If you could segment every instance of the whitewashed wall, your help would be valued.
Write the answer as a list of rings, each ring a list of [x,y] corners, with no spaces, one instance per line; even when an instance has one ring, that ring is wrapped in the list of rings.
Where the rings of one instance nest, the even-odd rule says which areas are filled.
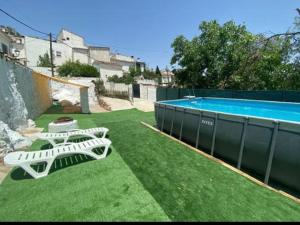
[[[89,62],[88,54],[88,50],[84,49],[73,49],[73,60],[76,61],[78,60],[81,64],[82,63],[88,64]]]
[[[132,89],[132,85],[129,85],[121,83],[105,82],[104,83],[105,89],[109,91],[110,91],[114,92],[112,91],[125,92],[129,92],[130,89]]]
[[[44,40],[36,38],[26,36],[25,39],[25,50],[28,62],[27,61],[27,66],[32,67],[36,67],[40,55],[42,56],[46,53],[50,54],[50,45],[48,40]],[[61,65],[68,60],[72,60],[72,48],[62,43],[57,43],[53,42],[53,48],[54,64],[57,66]],[[61,53],[61,56],[58,56],[59,53]]]
[[[99,61],[108,62],[109,64],[110,60],[110,49],[108,48],[94,47],[90,47],[89,50],[90,57],[95,60]]]
[[[156,87],[157,86],[149,85],[140,84],[140,98],[143,99],[154,102],[156,101]]]
[[[108,77],[113,77],[111,76],[117,75],[118,77],[122,77],[123,75],[122,67],[109,64],[101,63],[98,62],[93,65],[94,66],[100,71],[100,78],[105,82],[107,81]]]
[[[84,43],[84,39],[80,36],[66,30],[61,30],[57,38],[59,42],[63,42],[72,47],[79,48],[87,48]],[[69,38],[69,40],[66,39]]]

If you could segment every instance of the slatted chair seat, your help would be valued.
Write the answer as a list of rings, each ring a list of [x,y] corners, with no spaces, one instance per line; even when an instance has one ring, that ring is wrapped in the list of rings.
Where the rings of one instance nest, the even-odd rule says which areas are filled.
[[[110,130],[104,127],[97,127],[99,128],[82,129],[78,129],[65,132],[61,133],[42,133],[37,136],[39,139],[47,141],[54,147],[58,147],[59,146],[68,144],[68,142],[71,137],[78,136],[82,136],[94,138],[96,139],[97,138],[96,136],[97,134],[101,134],[101,138],[105,138],[105,137],[108,132]],[[63,140],[63,142],[61,143],[56,143],[57,140]]]
[[[111,140],[104,138],[97,138],[93,139],[79,143],[74,143],[64,146],[56,147],[52,149],[37,151],[28,152],[22,151],[14,152],[7,154],[4,158],[4,164],[8,166],[14,167],[15,166],[19,166],[25,170],[29,174],[36,179],[47,176],[53,163],[55,159],[67,156],[67,155],[82,154],[90,156],[97,160],[105,158],[107,156],[108,150],[111,144]],[[42,162],[46,162],[47,164],[46,169],[42,172],[38,172],[33,169],[31,165]],[[96,154],[93,149],[102,147],[106,147],[101,155]]]

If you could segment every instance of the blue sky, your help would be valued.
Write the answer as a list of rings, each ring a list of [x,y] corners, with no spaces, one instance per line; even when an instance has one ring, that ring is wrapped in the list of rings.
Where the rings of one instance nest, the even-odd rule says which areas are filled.
[[[140,58],[153,68],[157,65],[162,68],[169,64],[172,53],[171,44],[178,34],[190,38],[199,33],[198,27],[201,22],[215,19],[221,23],[232,20],[239,24],[244,23],[251,32],[271,35],[272,33],[284,32],[291,28],[297,13],[295,9],[300,6],[300,1],[294,0],[79,0],[10,0],[0,0],[0,7],[26,23],[46,33],[52,32],[57,34],[62,27],[84,36],[87,44],[111,47],[113,51]],[[42,36],[17,23],[0,12],[0,24],[9,25],[16,28],[21,33],[25,35]]]

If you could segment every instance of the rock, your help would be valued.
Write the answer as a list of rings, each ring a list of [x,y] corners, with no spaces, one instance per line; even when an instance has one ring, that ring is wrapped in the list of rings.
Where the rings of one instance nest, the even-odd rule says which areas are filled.
[[[33,127],[35,128],[27,128],[19,131],[20,134],[25,137],[30,139],[32,142],[38,139],[38,135],[45,129],[43,128]]]
[[[1,121],[0,122],[0,142],[2,143],[1,145],[5,147],[3,148],[6,148],[14,150],[19,150],[24,149],[28,147],[32,144],[31,140],[23,136],[17,132],[12,130],[8,127],[8,125]],[[6,143],[4,146],[4,142]]]
[[[29,119],[28,118],[27,124],[28,128],[35,128],[36,126],[35,122],[33,120]]]

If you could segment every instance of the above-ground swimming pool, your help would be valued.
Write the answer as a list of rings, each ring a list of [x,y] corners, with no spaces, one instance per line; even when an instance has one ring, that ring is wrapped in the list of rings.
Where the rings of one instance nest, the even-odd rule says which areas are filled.
[[[161,130],[204,151],[233,165],[242,170],[247,172],[268,184],[274,185],[278,188],[295,193],[300,194],[300,103],[294,103],[232,99],[210,98],[195,98],[193,99],[163,101],[155,103],[155,114],[157,127]]]

